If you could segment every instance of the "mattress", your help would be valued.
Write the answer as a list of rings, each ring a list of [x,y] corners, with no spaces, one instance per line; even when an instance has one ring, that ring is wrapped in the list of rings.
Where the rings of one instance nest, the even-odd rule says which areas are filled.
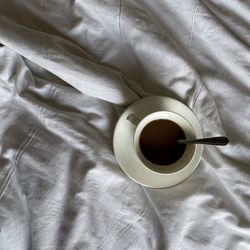
[[[0,250],[47,249],[150,249],[190,250],[250,249],[250,153],[250,134],[249,130],[250,114],[250,50],[250,3],[246,1],[189,0],[185,1],[79,0],[29,0],[25,1],[11,0],[1,0],[0,5]],[[120,168],[114,155],[112,143],[114,127],[121,114],[129,105],[146,96],[165,96],[177,99],[191,108],[199,120],[206,137],[224,135],[229,137],[231,143],[225,147],[205,146],[202,160],[194,173],[181,184],[165,189],[152,189],[137,184],[128,178]]]

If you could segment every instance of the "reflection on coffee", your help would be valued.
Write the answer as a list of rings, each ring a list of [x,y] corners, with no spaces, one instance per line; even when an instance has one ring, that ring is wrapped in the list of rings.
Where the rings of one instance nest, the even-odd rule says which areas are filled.
[[[155,120],[147,124],[143,129],[140,136],[139,141],[140,147],[144,157],[153,163],[159,165],[168,165],[173,163],[180,159],[183,154],[185,150],[186,144],[179,144],[178,140],[186,139],[183,130],[175,122],[168,120],[162,119],[158,119],[160,120]]]

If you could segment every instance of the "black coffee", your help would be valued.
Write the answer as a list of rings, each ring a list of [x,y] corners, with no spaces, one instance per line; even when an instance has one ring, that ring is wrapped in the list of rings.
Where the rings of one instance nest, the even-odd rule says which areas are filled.
[[[146,125],[142,131],[139,140],[140,147],[143,154],[145,158],[154,163],[158,165],[168,165],[173,163],[177,161],[183,154],[185,150],[186,144],[180,144],[176,141],[183,139],[185,139],[185,135],[182,129],[174,122],[169,120],[159,119],[160,120],[155,120]]]

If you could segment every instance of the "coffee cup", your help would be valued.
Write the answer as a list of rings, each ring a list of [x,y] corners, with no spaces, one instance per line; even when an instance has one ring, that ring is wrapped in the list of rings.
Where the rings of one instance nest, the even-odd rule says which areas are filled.
[[[130,113],[127,117],[127,121],[134,125],[133,143],[134,151],[137,156],[145,168],[156,173],[164,174],[168,174],[176,172],[186,167],[192,159],[195,153],[197,147],[195,144],[191,145],[179,144],[177,140],[185,139],[190,140],[196,138],[194,129],[190,123],[181,115],[170,111],[159,111],[148,114],[140,120],[136,115]]]

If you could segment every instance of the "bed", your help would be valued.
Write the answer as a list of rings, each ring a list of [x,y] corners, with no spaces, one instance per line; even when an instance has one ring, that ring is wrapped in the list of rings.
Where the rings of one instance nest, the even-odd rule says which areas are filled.
[[[250,114],[250,50],[250,1],[189,0],[185,1],[79,0],[34,0],[21,1],[15,0],[1,0],[0,5],[0,250],[47,249],[154,249],[245,250],[250,249],[250,134],[249,130]],[[114,156],[112,145],[113,130],[118,119],[127,106],[146,96],[165,96],[174,98],[186,104],[194,111],[202,126],[205,136],[225,135],[229,137],[230,145],[223,147],[206,146],[200,164],[194,173],[181,184],[165,189],[154,189],[141,186],[129,179],[121,170]]]

